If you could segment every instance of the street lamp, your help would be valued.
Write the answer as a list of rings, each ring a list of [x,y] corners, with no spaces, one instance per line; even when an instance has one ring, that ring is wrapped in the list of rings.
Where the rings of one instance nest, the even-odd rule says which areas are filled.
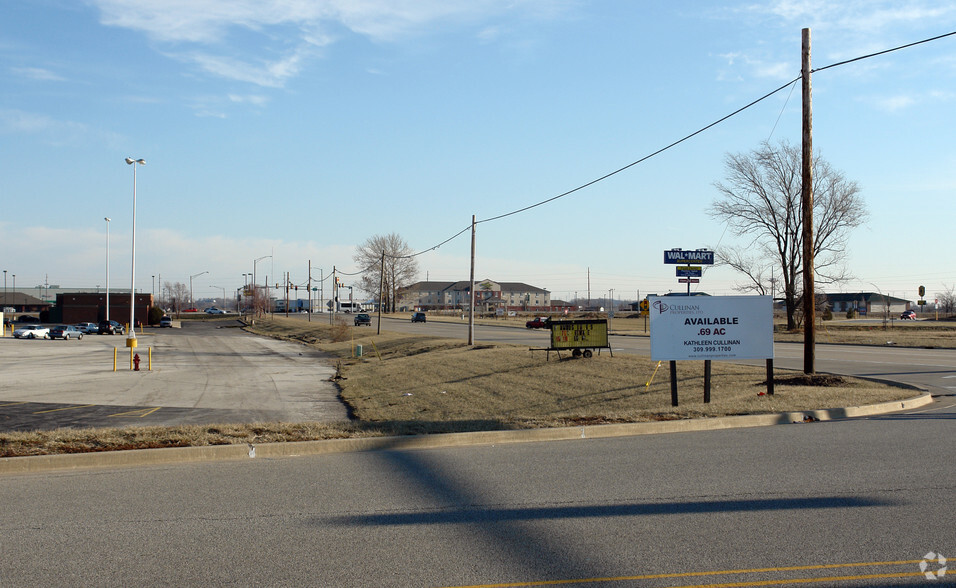
[[[256,266],[258,261],[268,258],[272,258],[272,255],[267,255],[261,257],[254,260],[254,270],[252,275],[253,279],[253,300],[254,312],[258,312],[257,304],[258,300],[258,296],[256,280]]]
[[[209,273],[208,271],[204,271],[197,274],[193,275],[190,276],[190,303],[194,305],[193,290],[193,278],[197,277],[201,275]]]
[[[4,298],[3,305],[8,307],[9,303],[7,299],[7,271],[9,270],[3,270],[4,278]]]
[[[127,165],[133,165],[133,192],[132,215],[131,259],[131,278],[130,311],[130,328],[128,336],[128,340],[135,341],[135,315],[134,311],[135,293],[135,243],[136,199],[136,171],[137,165],[145,165],[145,159],[133,159],[129,157],[125,158]],[[135,347],[135,343],[128,343],[129,348]]]
[[[110,241],[109,236],[109,232],[111,219],[108,217],[103,217],[107,224],[106,255],[106,307],[105,320],[109,322],[109,263],[110,259],[109,250],[109,245]]]

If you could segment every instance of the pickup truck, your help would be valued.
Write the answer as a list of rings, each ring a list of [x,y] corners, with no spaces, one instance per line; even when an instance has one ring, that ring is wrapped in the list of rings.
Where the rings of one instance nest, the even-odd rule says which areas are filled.
[[[362,325],[371,326],[371,319],[369,314],[361,313],[356,315],[355,316],[354,321],[354,325],[358,326]]]
[[[549,317],[537,317],[532,320],[526,322],[526,328],[530,329],[539,328],[550,328],[551,320]]]

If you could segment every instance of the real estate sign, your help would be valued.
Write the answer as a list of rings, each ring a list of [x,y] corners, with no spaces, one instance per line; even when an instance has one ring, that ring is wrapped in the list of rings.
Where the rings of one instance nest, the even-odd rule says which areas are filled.
[[[651,360],[706,360],[773,359],[772,297],[768,296],[714,296],[672,297],[649,297],[650,314]]]

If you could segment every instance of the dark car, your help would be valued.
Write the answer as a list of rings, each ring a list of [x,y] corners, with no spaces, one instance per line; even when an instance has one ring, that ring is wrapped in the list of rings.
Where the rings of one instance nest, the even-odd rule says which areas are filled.
[[[526,328],[532,329],[537,328],[550,328],[551,319],[547,317],[537,317],[534,319],[526,322]]]
[[[40,323],[40,319],[34,316],[26,315],[22,315],[17,318],[17,323]]]
[[[110,320],[108,321],[104,320],[99,322],[98,327],[98,335],[107,334],[111,335],[116,334],[125,334],[125,329],[123,325],[115,321]]]
[[[73,339],[82,340],[84,333],[74,325],[59,325],[50,329],[49,335],[50,339],[54,339],[61,338],[65,340]]]
[[[422,322],[422,323],[426,322],[426,317],[425,313],[421,312],[414,312],[411,318],[411,322]]]
[[[355,316],[354,321],[354,325],[358,326],[362,325],[371,326],[371,318],[369,314],[361,313],[356,315]]]
[[[900,315],[900,319],[903,320],[916,320],[916,315],[915,311],[911,310],[906,310]]]
[[[161,319],[158,325],[162,328],[166,327],[167,328],[171,328],[172,326],[172,319],[169,315],[164,315]]]

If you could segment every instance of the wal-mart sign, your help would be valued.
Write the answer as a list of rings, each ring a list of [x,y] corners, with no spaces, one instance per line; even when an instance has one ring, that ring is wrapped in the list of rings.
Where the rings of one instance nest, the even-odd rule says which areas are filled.
[[[714,252],[707,250],[690,250],[675,249],[664,251],[664,264],[685,264],[689,263],[704,264],[710,265],[714,264]]]
[[[665,297],[648,297],[650,308],[651,359],[656,361],[667,360],[714,360],[773,359],[772,297],[768,296],[708,296],[687,297],[669,296]]]

